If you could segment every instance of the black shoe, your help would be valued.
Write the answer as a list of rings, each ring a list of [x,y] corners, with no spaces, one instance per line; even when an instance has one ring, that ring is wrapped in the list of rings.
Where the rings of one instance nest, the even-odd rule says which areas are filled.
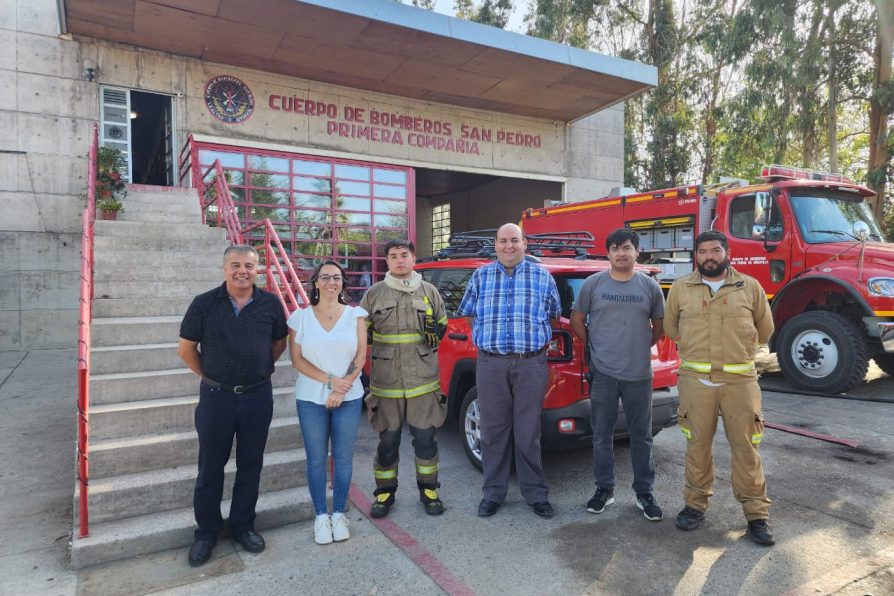
[[[496,502],[485,499],[482,499],[479,505],[477,513],[478,517],[489,517],[495,514],[499,508],[500,504]]]
[[[593,496],[588,502],[586,508],[587,511],[592,513],[599,514],[603,512],[608,505],[614,503],[613,490],[604,488],[597,487],[597,488]]]
[[[395,503],[394,489],[376,489],[373,494],[376,498],[371,507],[371,516],[374,518],[382,518],[388,516],[391,506]]]
[[[640,493],[636,495],[636,504],[638,508],[642,510],[644,515],[648,520],[657,522],[663,520],[663,513],[651,493]]]
[[[681,510],[677,517],[676,523],[676,527],[682,530],[688,531],[692,531],[698,528],[705,517],[704,512],[700,511],[686,505],[683,510]]]
[[[554,516],[554,511],[552,505],[547,501],[532,504],[531,506],[535,514],[541,517],[550,518]]]
[[[232,538],[233,540],[242,546],[247,551],[253,553],[259,553],[265,550],[265,542],[262,536],[254,530],[249,530]]]
[[[445,510],[443,502],[440,499],[436,490],[439,485],[420,485],[420,501],[423,503],[426,513],[430,515],[441,515]]]
[[[193,567],[197,567],[206,563],[210,558],[213,550],[216,545],[216,542],[207,540],[196,540],[190,549],[188,557],[189,565]]]
[[[759,519],[748,521],[747,533],[751,540],[760,545],[765,546],[771,546],[775,544],[771,531],[766,519]]]

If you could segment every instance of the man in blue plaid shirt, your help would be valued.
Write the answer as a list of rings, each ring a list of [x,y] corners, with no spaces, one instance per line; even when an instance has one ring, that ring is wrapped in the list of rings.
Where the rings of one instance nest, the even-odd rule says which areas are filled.
[[[534,262],[525,260],[526,242],[522,231],[516,224],[504,224],[496,233],[497,260],[473,272],[457,314],[470,318],[473,330],[473,340],[478,350],[476,377],[479,404],[483,471],[483,498],[479,505],[478,514],[482,518],[493,515],[504,501],[507,494],[511,460],[510,437],[514,438],[517,477],[523,497],[537,515],[548,518],[553,515],[541,462],[540,427],[541,408],[548,382],[547,348],[552,336],[551,321],[556,321],[562,309],[555,282],[546,269]]]

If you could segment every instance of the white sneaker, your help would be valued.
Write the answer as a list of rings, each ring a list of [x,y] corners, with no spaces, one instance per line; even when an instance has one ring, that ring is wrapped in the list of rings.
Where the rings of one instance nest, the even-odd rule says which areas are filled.
[[[347,540],[350,536],[348,527],[349,525],[347,518],[341,513],[332,515],[331,528],[333,540],[337,542]]]
[[[322,545],[329,544],[333,542],[332,524],[329,515],[319,515],[315,517],[314,538],[316,543]]]

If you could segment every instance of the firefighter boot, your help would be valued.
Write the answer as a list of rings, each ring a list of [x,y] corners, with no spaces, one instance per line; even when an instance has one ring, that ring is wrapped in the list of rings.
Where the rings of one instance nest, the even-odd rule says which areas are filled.
[[[388,466],[379,465],[378,454],[373,462],[375,484],[377,488],[374,492],[375,499],[371,508],[371,516],[375,518],[381,518],[388,515],[391,507],[395,501],[395,494],[397,487],[398,461]]]
[[[372,503],[370,515],[374,518],[379,518],[386,517],[389,513],[391,507],[395,501],[396,486],[391,487],[384,487],[375,489],[374,494],[376,500]]]
[[[437,489],[441,486],[438,482],[438,457],[436,454],[435,457],[427,460],[416,457],[417,484],[420,494],[420,500],[424,506],[426,513],[430,515],[441,515],[444,511],[444,505],[438,496]]]

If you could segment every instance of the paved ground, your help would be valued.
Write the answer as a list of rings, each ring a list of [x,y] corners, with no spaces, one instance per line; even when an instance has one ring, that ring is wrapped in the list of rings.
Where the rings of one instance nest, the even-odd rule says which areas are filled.
[[[627,447],[616,445],[617,502],[599,517],[585,512],[583,506],[593,490],[588,450],[546,454],[544,459],[557,516],[549,521],[535,517],[512,487],[509,502],[493,517],[482,521],[474,515],[480,495],[480,476],[465,460],[454,425],[442,432],[442,493],[449,510],[440,518],[425,517],[414,494],[409,436],[403,448],[402,488],[391,519],[469,591],[479,594],[784,594],[894,594],[894,404],[766,392],[764,406],[766,420],[861,442],[856,449],[768,429],[762,449],[773,506],[772,521],[779,544],[768,550],[743,539],[744,520],[729,488],[729,454],[722,437],[717,439],[717,492],[705,526],[691,535],[674,529],[672,519],[681,506],[683,438],[673,427],[656,436],[657,496],[670,517],[661,523],[647,522],[632,503]],[[246,593],[355,594],[435,594],[444,592],[355,508],[350,512],[352,540],[320,548],[312,542],[312,523],[297,524],[266,533],[268,551],[254,556],[223,540],[209,564],[197,570],[186,566],[184,549],[74,572],[66,564],[73,484],[74,408],[74,352],[46,351],[25,354],[0,353],[0,405],[5,415],[0,421],[0,506],[5,540],[0,548],[0,594],[242,594]],[[356,448],[355,482],[364,494],[372,493],[370,465],[376,437],[365,428]],[[850,395],[894,400],[894,380],[883,376]],[[770,373],[766,383],[782,382]]]

